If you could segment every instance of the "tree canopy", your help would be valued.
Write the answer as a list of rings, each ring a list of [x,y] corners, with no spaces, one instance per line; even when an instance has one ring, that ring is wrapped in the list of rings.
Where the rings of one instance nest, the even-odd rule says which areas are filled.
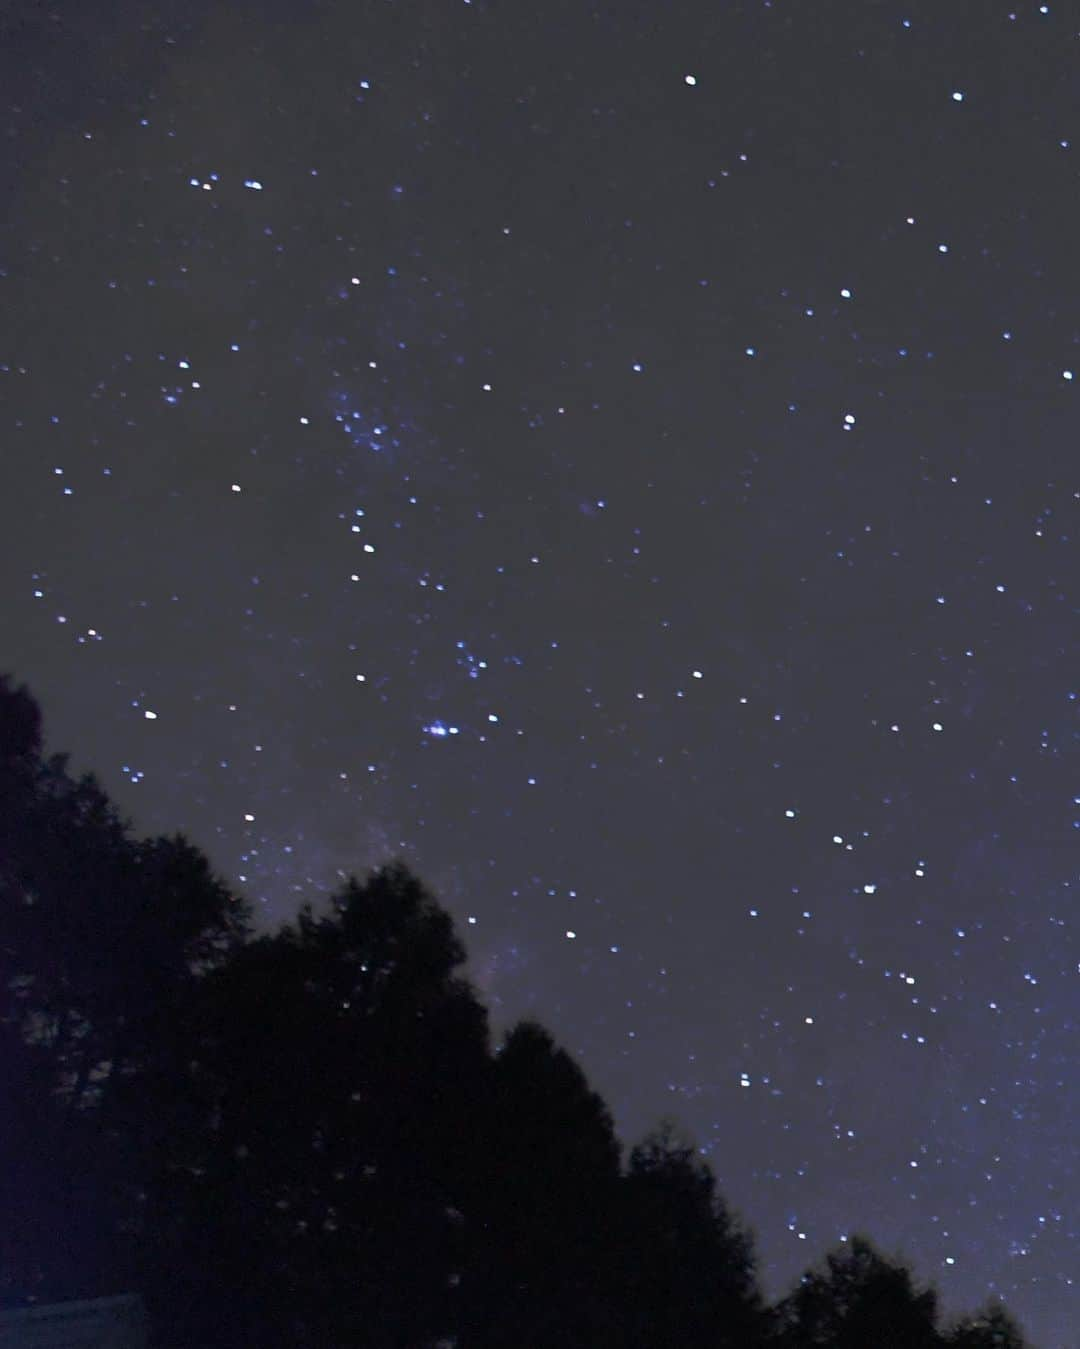
[[[249,910],[184,836],[137,838],[97,781],[44,752],[40,711],[28,690],[0,677],[0,1066],[6,1106],[0,1146],[0,1303],[8,1306],[133,1290],[145,1295],[161,1349],[271,1348],[667,1349],[1024,1349],[1022,1332],[999,1303],[939,1328],[936,1294],[861,1235],[829,1253],[773,1308],[758,1284],[753,1234],[726,1203],[710,1165],[668,1119],[624,1155],[610,1113],[573,1054],[536,1021],[519,1022],[493,1046],[486,1011],[463,973],[466,952],[449,914],[419,879],[398,862],[346,882],[317,912],[309,905],[275,931],[256,934]]]

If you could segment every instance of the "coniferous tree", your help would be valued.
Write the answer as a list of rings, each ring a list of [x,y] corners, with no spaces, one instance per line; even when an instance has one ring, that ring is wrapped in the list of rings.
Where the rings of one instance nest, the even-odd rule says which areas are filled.
[[[750,1349],[765,1339],[768,1323],[763,1300],[756,1281],[752,1238],[735,1219],[717,1190],[714,1175],[688,1142],[679,1138],[672,1121],[665,1121],[632,1151],[623,1187],[624,1197],[621,1237],[628,1261],[621,1299],[627,1321],[627,1345],[679,1344]]]
[[[510,1030],[492,1064],[481,1126],[484,1140],[484,1182],[466,1213],[470,1255],[465,1296],[470,1312],[468,1343],[480,1346],[515,1344],[522,1349],[543,1349],[548,1345],[583,1346],[609,1343],[612,1310],[611,1243],[614,1232],[620,1151],[607,1107],[591,1088],[579,1066],[542,1026],[527,1020]]]

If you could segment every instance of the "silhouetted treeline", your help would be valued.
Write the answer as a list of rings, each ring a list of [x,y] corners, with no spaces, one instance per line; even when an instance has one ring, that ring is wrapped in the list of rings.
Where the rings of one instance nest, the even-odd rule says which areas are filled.
[[[273,935],[255,936],[248,908],[215,877],[204,856],[183,837],[136,839],[93,777],[72,778],[64,758],[44,756],[39,708],[26,690],[0,678],[0,1062],[4,1105],[0,1185],[0,1303],[9,1306],[138,1290],[146,1298],[161,1349],[422,1349],[437,1346],[486,1349],[907,1349],[1023,1349],[1022,1335],[1000,1306],[943,1328],[935,1295],[861,1236],[841,1245],[770,1308],[757,1283],[753,1236],[722,1199],[710,1169],[667,1123],[622,1157],[609,1111],[573,1060],[540,1024],[521,1022],[493,1049],[485,1010],[460,972],[466,955],[449,916],[412,874],[398,864],[346,884],[320,914],[307,908]]]

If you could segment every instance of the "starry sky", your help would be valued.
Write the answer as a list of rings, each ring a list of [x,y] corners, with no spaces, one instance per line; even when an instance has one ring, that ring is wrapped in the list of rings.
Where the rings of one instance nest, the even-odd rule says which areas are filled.
[[[413,864],[455,916],[497,1028],[533,1014],[576,1054],[631,1143],[666,1112],[682,1120],[755,1232],[770,1297],[853,1229],[908,1257],[955,1311],[1000,1293],[1043,1349],[1076,1339],[1079,1176],[1075,1156],[1080,825],[1077,605],[1080,204],[1076,5],[1012,0],[715,0],[710,4],[486,0],[14,1],[0,19],[3,156],[0,542],[4,668],[29,683],[45,709],[50,745],[96,773],[142,832],[186,829],[268,926],[392,854]]]

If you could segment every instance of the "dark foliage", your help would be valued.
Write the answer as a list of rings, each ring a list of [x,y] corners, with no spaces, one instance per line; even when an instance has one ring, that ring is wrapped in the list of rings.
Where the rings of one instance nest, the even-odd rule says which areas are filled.
[[[673,1123],[667,1120],[632,1151],[622,1193],[624,1261],[622,1303],[628,1314],[624,1342],[629,1345],[682,1344],[722,1347],[759,1344],[766,1338],[768,1322],[756,1282],[752,1239],[731,1214],[717,1191],[714,1176],[689,1143],[679,1139]]]
[[[0,1301],[8,1305],[137,1290],[147,1299],[160,1349],[306,1349],[668,1349],[1024,1349],[1020,1330],[997,1305],[939,1331],[935,1292],[915,1289],[908,1271],[860,1237],[830,1254],[775,1308],[766,1308],[757,1283],[753,1239],[719,1194],[713,1172],[667,1122],[634,1148],[624,1166],[610,1113],[573,1058],[540,1024],[521,1022],[491,1051],[486,1013],[460,972],[466,955],[448,914],[402,865],[347,883],[321,914],[306,908],[275,934],[253,937],[247,912],[184,837],[136,840],[93,777],[72,778],[62,757],[44,757],[39,710],[29,693],[0,678],[0,1069],[6,1109],[0,1148]]]
[[[938,1342],[936,1327],[936,1295],[933,1290],[917,1291],[906,1267],[882,1257],[867,1238],[856,1234],[849,1243],[828,1253],[823,1269],[808,1271],[780,1308],[781,1332],[780,1339],[783,1349],[861,1349],[869,1342],[883,1349],[932,1349]]]
[[[141,1221],[143,1167],[151,1133],[163,1131],[162,1096],[149,1090],[152,1084],[176,1083],[176,1066],[188,1048],[177,1039],[197,992],[200,971],[224,959],[246,936],[247,912],[214,878],[203,856],[183,839],[136,841],[93,777],[72,778],[63,757],[43,757],[38,709],[25,690],[0,684],[0,922],[0,1058],[7,1111],[4,1197],[5,1263],[0,1282],[6,1298],[85,1295],[114,1282],[128,1262]]]
[[[459,1210],[476,1151],[473,1119],[487,1061],[486,1015],[455,971],[465,957],[447,916],[405,869],[391,866],[362,885],[351,881],[322,918],[306,910],[278,934],[251,942],[204,981],[196,1022],[188,1029],[193,1053],[184,1073],[191,1112],[187,1128],[173,1137],[162,1178],[159,1270],[184,1270],[190,1280],[176,1342],[237,1343],[238,1337],[266,1344],[423,1344],[451,1319],[452,1279],[462,1264]],[[166,1278],[160,1298],[167,1305],[174,1286]]]
[[[1020,1327],[1001,1304],[993,1302],[972,1316],[963,1318],[952,1324],[943,1336],[943,1343],[947,1349],[1024,1349],[1025,1342]]]
[[[525,1348],[559,1342],[569,1346],[604,1343],[612,1288],[608,1261],[620,1154],[610,1115],[600,1098],[591,1091],[580,1068],[540,1025],[524,1021],[509,1033],[488,1071],[476,1123],[484,1143],[480,1184],[466,1212],[469,1260],[462,1287],[467,1308],[468,1343],[496,1346],[512,1342]]]

